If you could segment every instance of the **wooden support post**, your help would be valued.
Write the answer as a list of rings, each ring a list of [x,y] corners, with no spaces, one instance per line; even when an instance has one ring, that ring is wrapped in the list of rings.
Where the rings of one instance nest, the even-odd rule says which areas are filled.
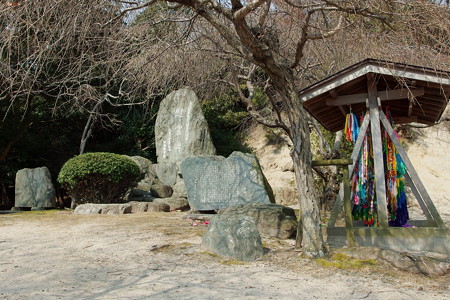
[[[388,228],[388,221],[385,179],[384,169],[383,152],[380,122],[380,109],[378,104],[377,91],[377,85],[373,74],[368,74],[368,84],[369,106],[373,150],[374,160],[375,181],[376,189],[377,203],[379,226],[382,228]]]
[[[342,190],[342,195],[340,195],[340,199],[349,199],[347,201],[350,205],[350,217],[351,215],[350,190],[349,183],[348,166],[352,164],[352,159],[333,159],[329,160],[316,160],[312,161],[312,166],[326,166],[335,165],[343,169],[343,183],[340,185],[345,187]],[[331,214],[330,219],[327,226],[330,227],[334,227],[337,216],[340,210],[335,209],[338,199],[336,199],[335,205]],[[331,218],[335,221],[330,222]],[[345,192],[345,188],[349,189]]]
[[[426,214],[425,210],[428,210],[431,215],[439,228],[446,229],[445,225],[432,201],[419,177],[407,155],[405,151],[401,145],[397,137],[394,133],[393,129],[383,112],[381,112],[381,120],[384,126],[396,148],[405,165],[410,176],[411,182],[417,188],[416,192],[420,193],[420,197],[416,197],[424,212]],[[422,206],[422,204],[426,205],[427,209],[424,209]],[[422,199],[423,203],[421,204]]]
[[[359,134],[356,142],[355,143],[354,148],[352,152],[351,159],[353,160],[353,164],[349,168],[349,174],[352,175],[356,162],[361,152],[361,150],[367,131],[370,119],[369,113],[367,112],[366,112],[362,125],[361,125]]]
[[[353,229],[353,221],[351,204],[350,193],[349,175],[348,168],[346,167],[342,167],[343,178],[344,194],[343,198],[344,204],[345,217],[345,221],[347,240],[347,246],[352,247],[356,246],[355,239]]]
[[[431,215],[425,203],[414,182],[410,176],[408,172],[405,173],[405,177],[406,179],[408,184],[417,200],[420,206],[428,221],[430,221],[434,222],[434,218]]]

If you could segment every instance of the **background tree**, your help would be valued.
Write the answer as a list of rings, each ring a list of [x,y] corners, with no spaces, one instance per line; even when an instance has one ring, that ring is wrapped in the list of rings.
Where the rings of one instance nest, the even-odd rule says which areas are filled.
[[[192,33],[183,40],[193,43],[203,36],[209,42],[202,45],[203,49],[212,49],[219,56],[228,61],[228,72],[232,74],[230,82],[239,90],[243,82],[246,86],[247,93],[240,93],[241,99],[253,116],[268,127],[282,127],[292,142],[291,155],[293,159],[302,217],[297,238],[297,245],[303,244],[303,250],[306,255],[319,256],[323,254],[324,249],[320,226],[320,217],[312,176],[308,117],[300,102],[298,90],[337,68],[364,57],[370,56],[375,58],[392,59],[403,62],[432,62],[431,66],[442,66],[448,63],[448,9],[430,1],[299,1],[288,0],[282,1],[260,0],[249,1],[233,0],[228,1],[202,0],[174,0],[169,2],[171,8],[176,8],[197,23],[189,23]],[[256,87],[265,92],[272,114],[262,114],[262,110],[255,110],[252,100]],[[152,5],[158,1],[123,1],[130,10],[139,7]],[[174,13],[169,9],[168,14]]]

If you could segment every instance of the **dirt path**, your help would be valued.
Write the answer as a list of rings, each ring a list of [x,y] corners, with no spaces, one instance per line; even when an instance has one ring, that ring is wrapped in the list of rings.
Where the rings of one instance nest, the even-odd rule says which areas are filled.
[[[422,276],[391,271],[379,266],[354,270],[344,270],[320,267],[315,261],[300,258],[299,253],[292,248],[293,241],[264,240],[265,246],[271,250],[260,260],[252,263],[241,263],[216,256],[201,246],[201,236],[206,228],[202,225],[192,226],[189,221],[181,218],[181,213],[147,213],[116,216],[78,216],[65,211],[54,212],[36,212],[0,215],[0,299],[397,299],[449,299],[449,278],[430,279]]]

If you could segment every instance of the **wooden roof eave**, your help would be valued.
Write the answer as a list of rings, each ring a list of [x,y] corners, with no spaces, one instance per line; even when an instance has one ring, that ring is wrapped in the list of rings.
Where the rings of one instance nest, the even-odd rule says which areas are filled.
[[[447,77],[445,72],[412,66],[402,65],[401,69],[394,66],[390,67],[381,65],[382,64],[390,64],[386,62],[379,62],[371,60],[367,60],[352,66],[339,72],[300,91],[300,96],[301,102],[304,102],[319,95],[330,91],[334,89],[358,78],[365,76],[370,73],[375,73],[389,76],[406,78],[416,80],[434,83],[440,85],[450,85],[450,78]]]
[[[439,120],[448,102],[448,96],[450,92],[450,72],[403,64],[368,59],[351,66],[300,91],[300,99],[305,109],[321,123],[327,130],[336,131],[342,129],[343,121],[338,121],[339,115],[343,118],[343,112],[352,110],[356,113],[366,106],[356,98],[364,96],[367,91],[367,85],[363,84],[369,74],[375,74],[378,79],[379,91],[390,101],[382,101],[383,108],[390,105],[398,113],[392,118],[402,120],[401,123],[418,121],[428,125],[432,125]],[[415,105],[411,106],[410,91],[405,95],[403,88],[418,92],[414,97]],[[343,105],[335,106],[331,104],[338,99]],[[405,88],[404,83],[411,87]],[[392,97],[396,93],[398,98]],[[406,108],[406,114],[402,113]],[[354,103],[349,105],[345,103]]]

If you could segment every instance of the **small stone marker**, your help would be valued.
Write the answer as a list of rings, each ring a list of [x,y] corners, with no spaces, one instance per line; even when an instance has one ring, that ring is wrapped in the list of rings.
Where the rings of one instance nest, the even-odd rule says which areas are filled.
[[[181,170],[186,187],[188,196],[188,200],[192,209],[197,210],[214,210],[233,206],[237,206],[255,202],[266,204],[274,202],[272,191],[261,170],[259,163],[254,155],[240,152],[234,152],[227,158],[220,156],[200,156],[190,157],[184,160],[181,165]]]
[[[15,189],[15,207],[19,208],[26,207],[30,207],[34,209],[39,208],[53,208],[56,206],[55,195],[55,190],[52,183],[50,173],[47,167],[41,167],[39,168],[30,169],[28,168],[19,170],[16,174]]]
[[[191,88],[183,88],[169,94],[161,103],[157,116],[155,126],[155,135],[156,151],[158,164],[163,163],[179,163],[187,157],[193,155],[199,155],[204,154],[211,155],[215,155],[215,148],[211,140],[209,128],[202,111],[201,106],[195,93]],[[163,182],[172,186],[173,183]]]
[[[242,261],[253,261],[263,255],[263,248],[261,238],[255,223],[251,217],[241,216],[233,216],[224,215],[212,217],[207,230],[202,239],[202,244],[219,254]]]

